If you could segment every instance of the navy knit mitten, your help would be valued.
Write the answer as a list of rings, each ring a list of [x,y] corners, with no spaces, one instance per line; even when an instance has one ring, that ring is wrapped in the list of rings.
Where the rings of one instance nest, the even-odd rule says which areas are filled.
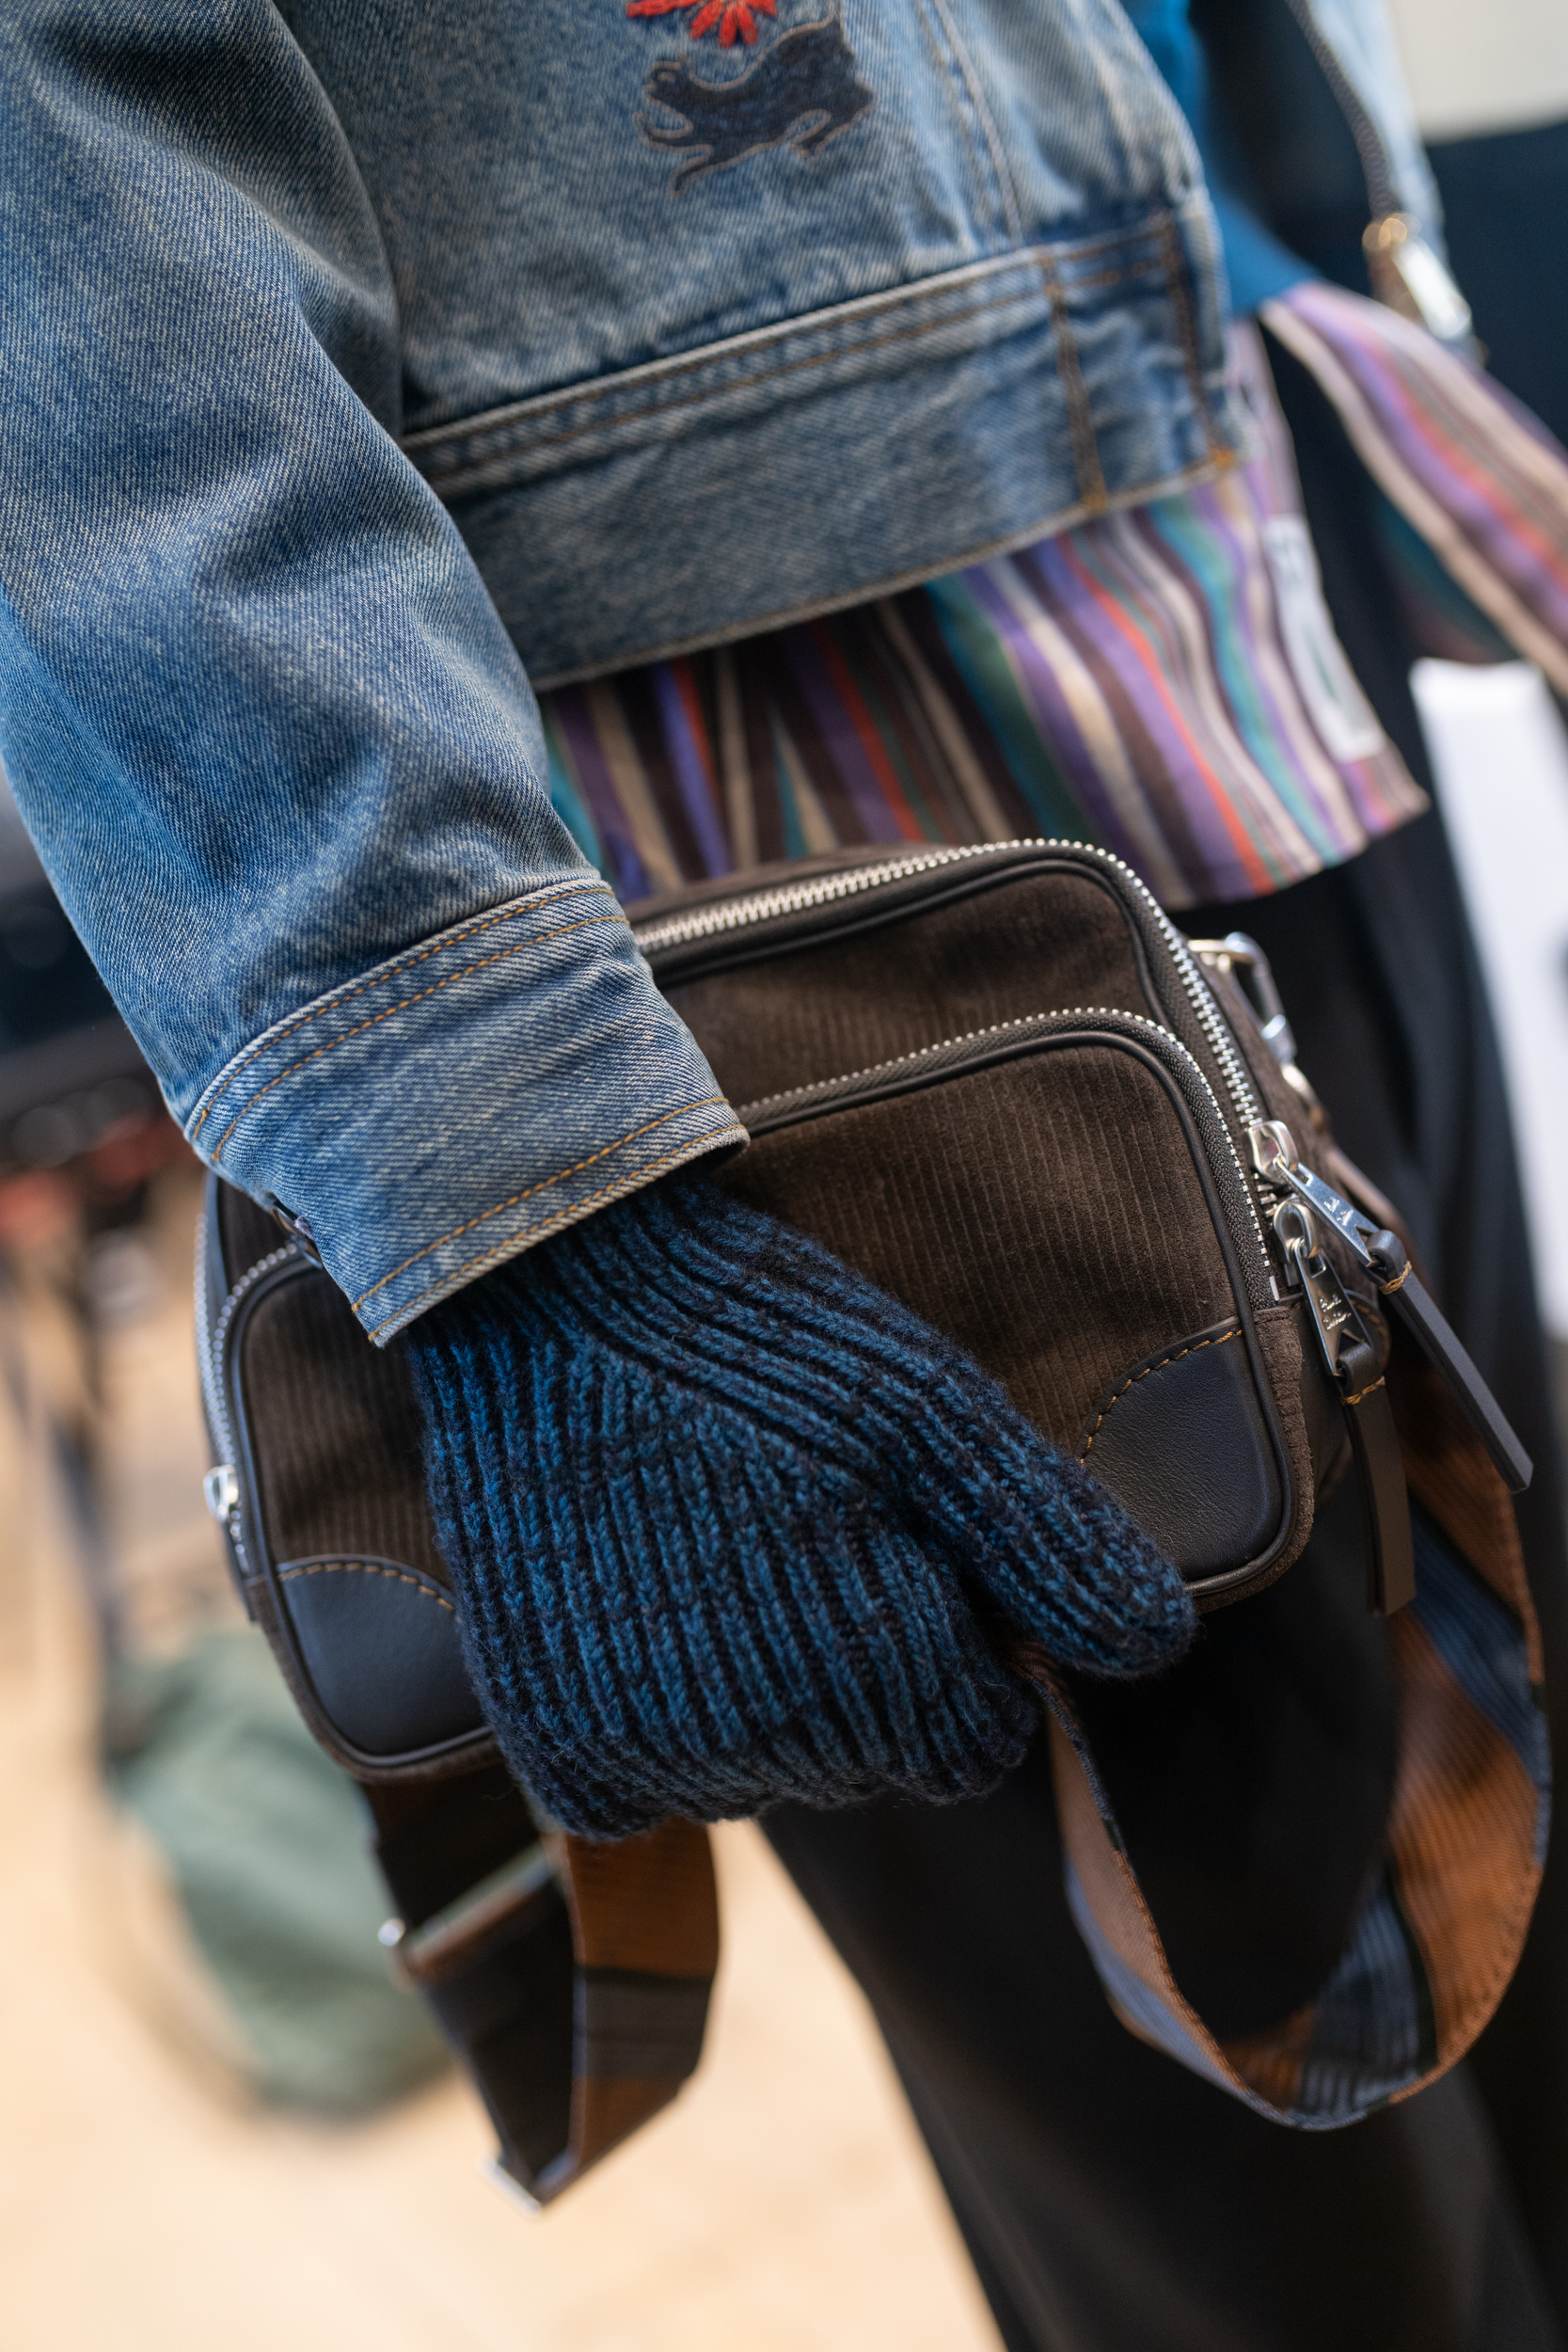
[[[981,1792],[1022,1756],[1036,1719],[1033,1701],[982,1631],[1031,1635],[1061,1662],[1099,1675],[1139,1676],[1170,1662],[1188,1645],[1196,1619],[1182,1581],[1109,1495],[1034,1429],[975,1361],[802,1233],[735,1200],[700,1173],[640,1190],[427,1311],[405,1336],[426,1423],[428,1480],[480,1700],[516,1776],[563,1826],[594,1836],[625,1836],[673,1813],[708,1820],[747,1815],[782,1797],[834,1805],[895,1788],[937,1800]]]

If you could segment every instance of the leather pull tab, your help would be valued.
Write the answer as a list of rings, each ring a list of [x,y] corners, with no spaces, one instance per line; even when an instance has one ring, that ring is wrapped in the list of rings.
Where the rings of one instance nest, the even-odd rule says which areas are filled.
[[[1367,1542],[1368,1607],[1373,1614],[1389,1616],[1414,1599],[1416,1588],[1410,1510],[1402,1454],[1391,1405],[1384,1379],[1378,1378],[1372,1385],[1342,1400],[1361,1490]]]
[[[1471,1359],[1414,1271],[1398,1238],[1386,1231],[1371,1237],[1370,1261],[1386,1306],[1398,1315],[1446,1380],[1511,1492],[1518,1493],[1528,1487],[1533,1472],[1532,1462]]]

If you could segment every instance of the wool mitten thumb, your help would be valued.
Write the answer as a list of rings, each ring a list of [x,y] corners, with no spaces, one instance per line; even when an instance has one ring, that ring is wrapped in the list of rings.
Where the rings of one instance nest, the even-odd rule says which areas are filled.
[[[805,1235],[734,1200],[705,1175],[686,1173],[631,1195],[429,1310],[404,1339],[424,1418],[428,1482],[479,1698],[515,1773],[559,1822],[587,1836],[626,1836],[673,1813],[705,1820],[748,1815],[783,1797],[832,1806],[894,1788],[938,1801],[979,1793],[1022,1756],[1037,1717],[1026,1687],[997,1656],[1010,1628],[1072,1668],[1110,1677],[1150,1673],[1181,1654],[1196,1624],[1182,1581],[1102,1487],[1052,1447],[974,1359]]]

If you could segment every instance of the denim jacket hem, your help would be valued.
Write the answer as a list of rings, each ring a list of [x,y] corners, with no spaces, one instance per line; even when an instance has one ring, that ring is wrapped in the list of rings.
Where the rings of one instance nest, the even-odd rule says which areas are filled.
[[[747,1139],[689,1034],[658,995],[609,886],[586,875],[548,885],[456,926],[319,997],[237,1053],[198,1101],[184,1132],[207,1163],[263,1201],[305,1217],[321,1256],[370,1335],[382,1343],[441,1296],[568,1224],[701,1154]]]
[[[1228,463],[1243,429],[1225,382],[1215,228],[1202,191],[1133,211],[1093,231],[1035,244],[652,362],[404,435],[401,447],[454,517],[533,683],[550,685],[795,621],[927,579],[1112,508],[1142,502]]]
[[[795,604],[744,622],[652,644],[626,660],[620,657],[580,668],[530,678],[539,693],[616,674],[638,665],[676,659],[747,639],[761,632],[800,624],[922,586],[958,571],[1007,555],[1101,516],[1141,506],[1214,479],[1253,455],[1253,433],[1243,419],[1233,442],[1167,477],[1117,495],[1080,502],[1030,521],[1001,538],[960,548],[936,564],[927,564],[802,605]]]

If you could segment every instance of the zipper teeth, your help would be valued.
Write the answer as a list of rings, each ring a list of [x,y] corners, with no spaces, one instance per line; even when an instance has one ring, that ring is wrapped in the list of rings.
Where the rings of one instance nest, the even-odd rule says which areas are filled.
[[[260,1280],[284,1262],[303,1255],[293,1242],[276,1249],[247,1270],[227,1296],[215,1327],[211,1326],[205,1275],[206,1212],[198,1220],[196,1268],[196,1306],[198,1339],[198,1359],[209,1418],[225,1464],[233,1469],[233,1432],[222,1392],[221,1361],[227,1332],[241,1303]]]
[[[1240,1123],[1249,1128],[1261,1115],[1261,1107],[1240,1055],[1228,1032],[1213,993],[1183,938],[1146,889],[1145,896],[1159,921],[1184,988],[1227,1083]]]
[[[743,1105],[737,1114],[744,1125],[754,1116],[782,1104],[803,1101],[831,1089],[839,1089],[919,1063],[937,1054],[1047,1021],[1090,1017],[1126,1023],[1155,1032],[1180,1056],[1204,1090],[1231,1160],[1265,1271],[1272,1273],[1272,1263],[1253,1190],[1218,1102],[1202,1068],[1178,1037],[1163,1024],[1121,1009],[1091,1006],[1059,1009],[1052,1012],[1018,1018],[946,1038],[929,1046],[811,1086],[782,1091]]]
[[[1401,210],[1387,152],[1376,124],[1355,90],[1333,49],[1319,29],[1308,0],[1286,0],[1291,11],[1325,77],[1351,130],[1364,175],[1370,210],[1376,220]]]
[[[936,1054],[1059,1016],[1047,1013],[1024,1016],[951,1036],[897,1057],[799,1088],[781,1090],[740,1106],[736,1114],[742,1122],[781,1104],[807,1099],[826,1089],[851,1085],[924,1060]],[[1141,1019],[1137,1015],[1122,1014],[1123,1019]]]
[[[211,1339],[208,1286],[205,1279],[208,1215],[204,1207],[199,1214],[196,1227],[194,1300],[198,1371],[213,1445],[218,1446],[224,1428],[211,1362]]]
[[[1228,1038],[1214,997],[1180,933],[1128,863],[1097,847],[1055,837],[1050,839],[966,846],[940,850],[734,900],[689,916],[665,918],[634,933],[644,955],[858,895],[895,880],[978,857],[990,857],[1023,850],[1070,850],[1111,868],[1133,890],[1157,924],[1196,1015],[1221,1069],[1241,1123],[1248,1126],[1260,1116],[1260,1108],[1238,1053]]]
[[[688,915],[668,917],[635,929],[634,938],[644,955],[712,936],[860,894],[885,882],[963,860],[1023,845],[1009,843],[975,845],[941,850],[856,869],[848,873],[737,898]],[[1032,846],[1066,847],[1061,842]]]

